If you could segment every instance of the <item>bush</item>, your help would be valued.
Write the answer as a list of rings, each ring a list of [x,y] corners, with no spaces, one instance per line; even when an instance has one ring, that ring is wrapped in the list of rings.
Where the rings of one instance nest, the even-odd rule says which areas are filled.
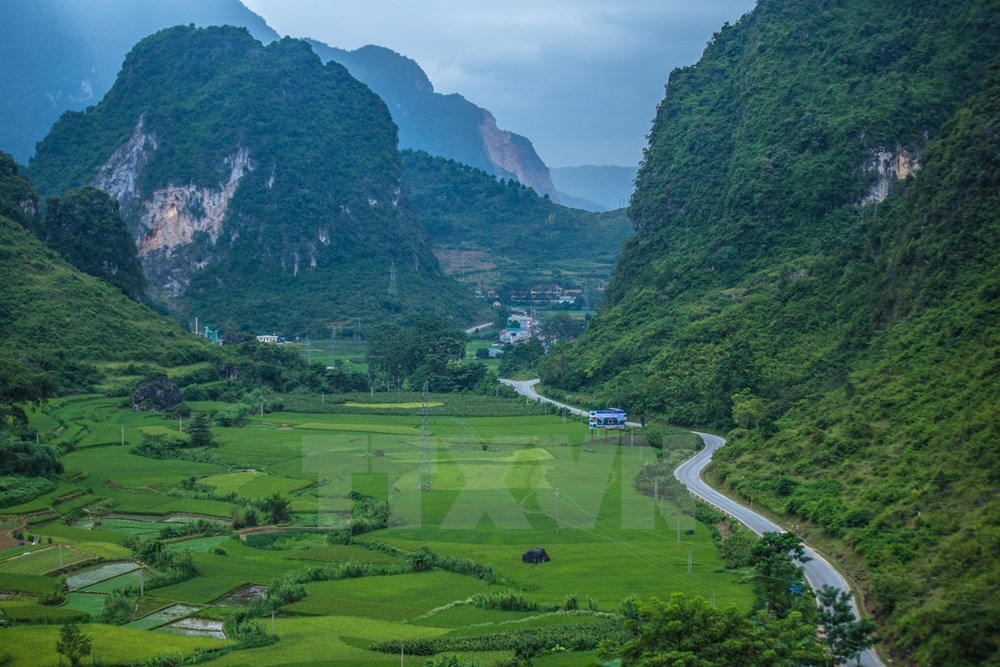
[[[534,611],[538,609],[538,604],[529,601],[523,592],[511,590],[506,591],[486,593],[474,595],[471,599],[473,605],[480,608],[504,611]]]

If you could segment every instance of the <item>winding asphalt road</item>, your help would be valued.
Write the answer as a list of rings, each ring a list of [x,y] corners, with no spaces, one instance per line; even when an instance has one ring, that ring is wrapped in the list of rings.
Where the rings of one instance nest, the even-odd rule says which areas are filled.
[[[696,454],[675,469],[675,477],[695,495],[721,511],[741,522],[758,535],[768,532],[785,532],[782,528],[765,517],[723,495],[703,481],[701,477],[702,471],[710,462],[715,451],[727,442],[722,437],[705,433],[695,432],[703,441],[705,446]],[[802,564],[806,578],[815,591],[826,585],[842,590],[851,591],[847,582],[833,566],[807,545],[804,552],[811,560]],[[502,379],[503,383],[514,388],[521,395],[565,409],[576,415],[588,416],[588,412],[567,405],[540,395],[533,388],[541,381],[537,379],[522,381]],[[861,654],[858,664],[868,667],[883,667],[883,663],[873,650],[869,649]],[[858,613],[857,605],[854,604],[856,617]],[[638,424],[629,422],[633,427]]]

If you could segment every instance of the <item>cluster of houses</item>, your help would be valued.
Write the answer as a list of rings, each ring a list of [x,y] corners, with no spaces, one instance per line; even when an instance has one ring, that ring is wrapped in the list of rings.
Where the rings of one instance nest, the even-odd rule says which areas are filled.
[[[523,309],[518,309],[521,313],[512,312],[507,321],[507,326],[499,332],[499,339],[502,344],[515,344],[528,341],[537,330],[538,325],[538,321],[523,313]]]

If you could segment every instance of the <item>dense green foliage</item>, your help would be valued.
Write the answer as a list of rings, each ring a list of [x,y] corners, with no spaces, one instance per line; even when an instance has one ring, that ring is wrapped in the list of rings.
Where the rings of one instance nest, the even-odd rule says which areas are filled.
[[[478,305],[443,274],[400,188],[401,169],[394,125],[384,103],[336,62],[324,66],[305,42],[286,39],[264,47],[243,29],[178,27],[161,31],[141,41],[127,57],[117,81],[101,103],[84,113],[66,113],[40,145],[29,171],[40,192],[50,196],[97,180],[121,201],[123,214],[140,246],[151,295],[166,300],[188,319],[198,316],[215,328],[287,332],[328,331],[328,323],[360,317],[369,322],[407,311],[448,313],[460,321],[470,320]],[[169,188],[198,188],[198,194],[180,196],[171,215],[151,221],[143,216]],[[124,165],[112,154],[131,138],[140,144],[135,162]],[[398,298],[388,295],[391,265],[398,272]]]
[[[9,154],[0,152],[0,216],[4,217],[19,223],[27,229],[32,231],[38,226],[36,217],[38,200],[37,196],[28,183],[27,179],[20,175],[15,161]]]
[[[797,612],[786,618],[777,618],[764,612],[748,615],[735,608],[716,609],[701,597],[690,598],[676,593],[666,601],[655,598],[648,603],[636,602],[638,619],[628,623],[632,636],[623,642],[606,642],[601,648],[601,655],[608,658],[622,657],[625,664],[638,666],[683,665],[687,667],[742,666],[746,667],[815,665],[826,664],[825,656],[816,639],[814,625],[804,621]]]
[[[554,269],[569,274],[599,275],[606,276],[631,230],[623,212],[595,213],[558,205],[513,180],[501,180],[478,169],[421,152],[403,151],[403,186],[436,251],[459,253],[450,269],[467,279],[487,278],[494,283],[524,283],[549,278]]]
[[[60,253],[65,260],[85,273],[95,276],[122,290],[129,297],[137,300],[143,293],[146,283],[135,245],[120,215],[118,203],[106,193],[93,187],[85,187],[69,192],[63,197],[49,197],[40,235],[48,246]]]
[[[1000,586],[997,431],[1000,267],[998,80],[990,65],[1000,50],[997,2],[764,2],[741,21],[718,32],[698,65],[673,72],[652,132],[629,213],[639,231],[626,245],[606,298],[610,301],[571,352],[545,361],[542,379],[567,389],[587,391],[633,412],[662,412],[677,423],[738,427],[715,459],[717,473],[732,489],[770,509],[819,526],[842,550],[897,658],[923,663],[973,665],[997,659],[1000,612],[994,593]],[[903,183],[877,174],[890,163],[917,171]]]

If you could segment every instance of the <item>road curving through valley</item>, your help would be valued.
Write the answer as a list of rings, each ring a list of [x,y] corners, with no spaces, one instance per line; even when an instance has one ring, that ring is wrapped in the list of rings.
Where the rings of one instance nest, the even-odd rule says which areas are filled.
[[[692,493],[709,504],[742,523],[758,535],[768,532],[785,532],[782,528],[767,518],[730,498],[708,485],[702,478],[702,472],[711,461],[714,452],[725,444],[726,440],[720,436],[694,431],[704,441],[704,447],[692,457],[680,465],[674,472],[675,476]],[[837,569],[806,544],[804,553],[812,559],[803,564],[806,578],[815,591],[826,585],[842,590],[851,591],[847,582]],[[515,380],[501,379],[503,383],[529,399],[546,403],[568,410],[574,415],[589,416],[588,412],[540,395],[533,389],[541,380]],[[873,650],[869,649],[861,654],[858,663],[866,667],[884,667],[884,664]],[[859,611],[853,600],[856,617]],[[636,423],[629,422],[633,426],[640,426]]]

